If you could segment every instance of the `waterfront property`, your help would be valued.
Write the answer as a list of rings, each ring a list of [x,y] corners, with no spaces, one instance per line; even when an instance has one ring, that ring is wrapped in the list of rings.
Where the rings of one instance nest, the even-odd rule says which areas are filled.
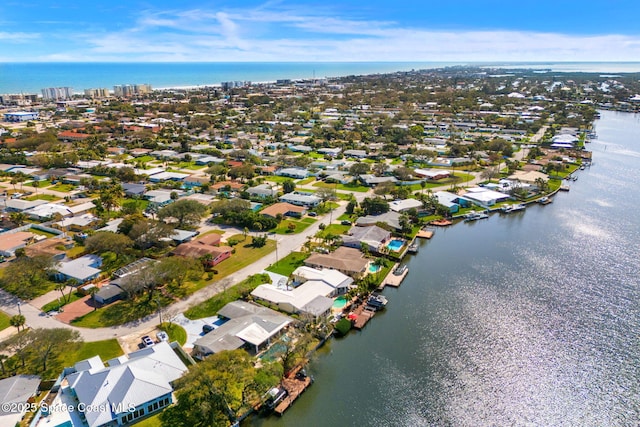
[[[218,317],[226,321],[194,342],[193,356],[199,359],[226,350],[234,350],[243,348],[254,355],[268,348],[275,339],[281,335],[293,319],[268,308],[251,302],[235,301],[224,306],[218,313]]]
[[[57,388],[49,396],[48,406],[56,409],[47,411],[44,407],[35,427],[93,427],[127,425],[134,421],[160,411],[173,402],[173,388],[171,384],[187,371],[187,367],[168,342],[160,342],[152,346],[108,361],[105,365],[98,355],[77,363],[73,367],[65,369],[56,384]]]
[[[338,248],[333,252],[328,254],[314,253],[304,260],[304,265],[318,269],[328,268],[336,270],[349,276],[355,278],[360,278],[366,275],[369,260],[365,258],[359,250],[354,248],[342,246]]]

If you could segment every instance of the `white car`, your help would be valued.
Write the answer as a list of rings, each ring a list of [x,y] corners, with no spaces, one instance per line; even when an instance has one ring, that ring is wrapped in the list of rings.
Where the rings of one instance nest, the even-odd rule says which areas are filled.
[[[164,331],[159,331],[156,335],[157,339],[160,341],[169,341],[169,337],[167,333]]]

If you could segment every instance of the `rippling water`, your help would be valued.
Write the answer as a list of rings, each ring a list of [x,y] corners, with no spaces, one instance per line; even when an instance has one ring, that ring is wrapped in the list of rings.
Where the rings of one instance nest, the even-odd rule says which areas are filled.
[[[281,419],[252,419],[251,424],[330,426],[352,425],[383,426],[451,425],[456,426],[633,426],[640,421],[640,289],[639,285],[640,221],[638,210],[640,195],[640,118],[636,115],[604,111],[597,127],[599,138],[588,147],[594,151],[594,167],[580,172],[569,193],[558,194],[550,206],[530,206],[525,212],[504,216],[495,214],[487,221],[459,224],[438,232],[432,241],[422,243],[419,254],[409,261],[410,274],[399,289],[385,291],[390,301],[385,313],[373,319],[363,331],[330,343],[311,365],[317,381]]]

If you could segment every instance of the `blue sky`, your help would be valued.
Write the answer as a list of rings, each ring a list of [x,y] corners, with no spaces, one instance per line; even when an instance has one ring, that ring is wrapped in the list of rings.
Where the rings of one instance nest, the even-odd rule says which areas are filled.
[[[31,0],[4,0],[0,5],[0,62],[82,61],[436,61],[640,61],[640,0],[589,1],[539,0],[526,2],[493,0],[453,1],[326,0],[322,2],[298,1],[165,1],[111,0],[107,1]]]

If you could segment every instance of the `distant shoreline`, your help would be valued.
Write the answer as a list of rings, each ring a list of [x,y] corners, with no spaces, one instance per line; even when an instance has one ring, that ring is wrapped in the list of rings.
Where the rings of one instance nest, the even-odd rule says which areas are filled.
[[[98,62],[88,63],[69,63],[63,62],[43,63],[0,63],[0,94],[39,93],[43,87],[72,87],[74,93],[83,93],[86,88],[107,88],[112,91],[114,85],[148,83],[155,89],[186,89],[202,87],[219,87],[221,82],[230,81],[272,82],[279,79],[304,80],[316,78],[337,78],[352,75],[366,75],[434,69],[454,66],[521,70],[526,69],[568,73],[574,72],[612,74],[640,72],[640,62],[482,62],[433,62],[247,62],[235,63],[231,62],[135,63]]]

